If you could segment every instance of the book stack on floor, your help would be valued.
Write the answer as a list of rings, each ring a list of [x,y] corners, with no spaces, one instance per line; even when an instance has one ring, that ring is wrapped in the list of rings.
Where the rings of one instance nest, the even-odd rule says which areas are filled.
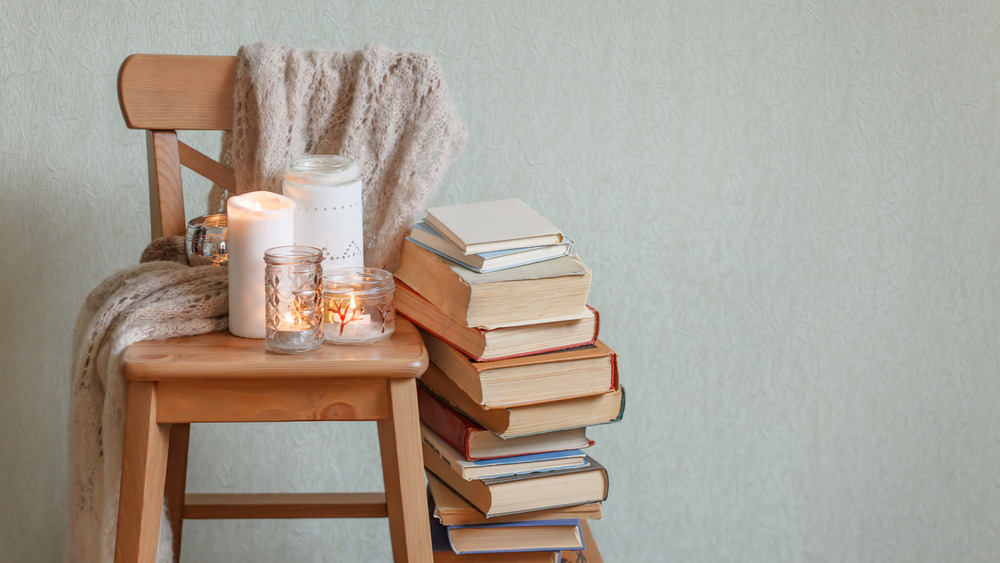
[[[404,243],[396,272],[395,310],[421,328],[431,364],[420,380],[419,404],[434,535],[437,561],[560,561],[560,553],[576,561],[601,560],[586,521],[601,518],[601,505],[608,497],[608,476],[604,467],[587,453],[592,445],[585,427],[618,421],[624,412],[624,389],[619,385],[616,353],[598,338],[600,314],[586,304],[592,273],[578,256],[570,254],[572,243],[546,219],[518,199],[431,208]]]

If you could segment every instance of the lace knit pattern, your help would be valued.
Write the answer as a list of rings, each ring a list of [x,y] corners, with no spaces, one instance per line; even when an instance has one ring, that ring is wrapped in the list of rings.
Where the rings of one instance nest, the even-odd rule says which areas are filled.
[[[261,189],[280,193],[285,168],[292,159],[311,154],[342,154],[357,160],[362,170],[366,265],[395,270],[402,240],[417,216],[427,206],[446,170],[465,144],[466,131],[449,97],[440,66],[430,55],[396,52],[376,43],[355,52],[305,51],[271,42],[261,42],[240,48],[234,92],[234,125],[231,133],[224,135],[221,160],[235,170],[237,194]],[[221,210],[230,193],[215,185],[210,196],[210,209]]]
[[[171,338],[228,329],[228,269],[214,266],[191,267],[187,265],[183,236],[156,240],[143,252],[142,263],[111,275],[89,294],[76,320],[73,341],[73,359],[70,413],[69,526],[66,560],[76,562],[113,562],[121,471],[127,383],[122,376],[122,356],[128,345],[139,341]],[[163,514],[157,562],[172,562],[171,529]]]

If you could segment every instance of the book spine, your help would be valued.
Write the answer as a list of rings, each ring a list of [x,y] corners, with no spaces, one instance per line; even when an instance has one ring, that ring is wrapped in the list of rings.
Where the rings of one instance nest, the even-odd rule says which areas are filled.
[[[610,361],[611,365],[611,382],[610,389],[613,390],[618,388],[619,384],[618,368],[617,353],[612,351],[609,356]]]
[[[594,332],[593,337],[590,342],[592,345],[598,338],[600,330],[600,320],[601,320],[599,311],[594,307],[588,304],[586,306],[589,310],[593,312],[595,321]]]
[[[480,426],[443,402],[422,387],[418,386],[418,407],[420,420],[432,430],[449,445],[469,459],[469,444],[472,433],[478,430],[483,430]]]

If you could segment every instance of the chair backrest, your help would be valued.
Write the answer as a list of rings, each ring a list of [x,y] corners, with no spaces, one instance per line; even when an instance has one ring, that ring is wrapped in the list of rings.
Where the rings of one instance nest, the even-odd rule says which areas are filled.
[[[232,97],[237,58],[230,56],[192,56],[136,54],[128,57],[121,65],[118,77],[118,95],[123,116],[129,129],[146,129],[152,238],[173,235],[184,235],[186,230],[181,169],[183,165],[221,186],[231,190],[236,186],[232,170],[177,139],[177,130],[231,130],[233,117]]]

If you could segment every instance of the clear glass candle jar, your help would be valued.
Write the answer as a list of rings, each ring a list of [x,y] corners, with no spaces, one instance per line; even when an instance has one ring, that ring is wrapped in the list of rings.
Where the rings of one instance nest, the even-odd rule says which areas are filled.
[[[265,269],[265,312],[266,326],[265,345],[267,350],[278,353],[293,354],[316,350],[323,342],[323,299],[322,252],[317,248],[301,246],[283,246],[269,249],[264,253]]]
[[[324,275],[325,339],[330,342],[342,344],[360,344],[376,342],[389,338],[394,331],[395,319],[393,296],[395,286],[392,274],[382,269],[362,267],[327,269]]]

